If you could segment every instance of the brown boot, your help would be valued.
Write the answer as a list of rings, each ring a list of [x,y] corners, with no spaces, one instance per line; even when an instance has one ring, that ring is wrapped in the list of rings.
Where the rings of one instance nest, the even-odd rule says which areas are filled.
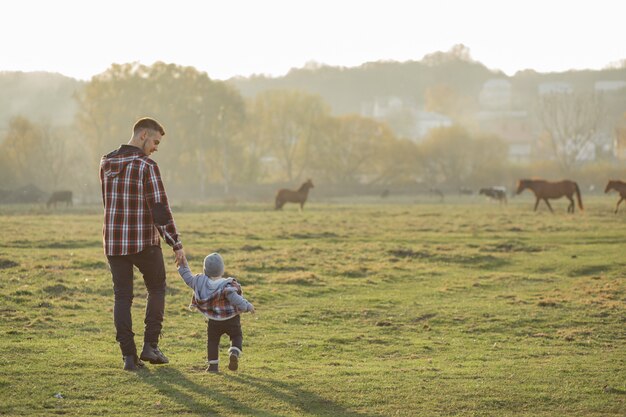
[[[169,363],[168,358],[161,352],[156,343],[144,343],[140,358],[142,360],[150,362],[152,364],[165,364]]]
[[[127,356],[123,356],[124,365],[123,369],[129,371],[136,371],[143,368],[144,367],[144,363],[135,355],[131,355]]]

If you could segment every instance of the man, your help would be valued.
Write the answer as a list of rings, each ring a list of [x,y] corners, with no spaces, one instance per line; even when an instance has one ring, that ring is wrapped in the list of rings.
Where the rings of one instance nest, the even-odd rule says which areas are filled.
[[[135,123],[130,141],[116,150],[102,157],[100,167],[100,177],[104,210],[103,242],[112,276],[115,297],[114,318],[116,337],[122,352],[125,370],[136,370],[144,365],[142,360],[155,364],[168,363],[168,358],[157,348],[164,315],[166,276],[159,235],[173,248],[177,262],[186,262],[185,256],[169,206],[157,163],[148,157],[157,151],[165,131],[156,120],[144,117]],[[142,352],[138,357],[132,329],[131,307],[133,298],[133,266],[137,267],[142,274],[148,292],[145,319],[144,342]]]

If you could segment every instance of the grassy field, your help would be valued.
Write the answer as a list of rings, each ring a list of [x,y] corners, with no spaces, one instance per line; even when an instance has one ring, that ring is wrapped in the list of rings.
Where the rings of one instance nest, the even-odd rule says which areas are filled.
[[[187,309],[192,294],[179,277],[168,249],[168,289],[162,348],[172,362],[135,373],[124,372],[112,322],[113,290],[101,245],[101,216],[99,207],[56,210],[0,208],[0,415],[109,415],[332,416],[625,416],[626,404],[626,213],[613,215],[614,198],[589,199],[585,213],[565,214],[565,201],[553,203],[556,213],[533,212],[530,196],[504,208],[482,201],[454,204],[418,204],[408,201],[383,204],[311,203],[302,214],[293,205],[278,213],[264,206],[212,207],[175,207],[175,214],[192,270],[200,273],[203,256],[212,251],[221,251],[229,274],[238,277],[258,314],[242,316],[245,352],[238,372],[206,373],[206,328],[202,316]],[[136,275],[133,314],[137,344],[141,344],[146,293],[141,277]],[[221,355],[226,358],[227,339],[223,337]]]

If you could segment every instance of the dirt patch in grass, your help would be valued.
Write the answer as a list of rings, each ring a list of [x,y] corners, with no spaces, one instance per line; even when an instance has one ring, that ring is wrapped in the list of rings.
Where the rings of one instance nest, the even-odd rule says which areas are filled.
[[[48,286],[43,288],[43,291],[50,295],[57,296],[69,293],[74,291],[62,284],[54,284],[56,285]]]
[[[558,331],[557,332],[557,336],[562,338],[567,341],[573,341],[579,339],[586,338],[590,337],[593,333],[590,329],[563,329]]]
[[[606,272],[612,268],[605,264],[601,265],[589,265],[573,269],[569,275],[572,276],[595,276]]]
[[[295,265],[268,265],[262,264],[260,265],[247,265],[244,267],[246,271],[262,273],[285,272],[289,272],[306,271],[306,267]]]
[[[323,285],[323,281],[316,275],[313,273],[307,272],[305,273],[300,273],[293,276],[282,281],[286,284],[304,286],[318,286]]]
[[[76,262],[73,262],[71,267],[74,269],[109,269],[108,265],[106,262],[102,261],[80,261]]]
[[[419,322],[423,321],[428,320],[438,315],[435,313],[428,313],[421,315],[411,320],[414,322]]]
[[[415,258],[419,259],[432,257],[432,254],[427,251],[422,250],[416,251],[411,250],[413,249],[395,249],[388,252],[395,257],[402,258]]]
[[[495,244],[487,245],[478,250],[481,252],[497,252],[501,253],[522,252],[529,253],[536,252],[540,252],[544,250],[543,248],[535,246],[528,245],[522,242],[518,241],[508,241]]]
[[[262,246],[258,245],[245,245],[241,247],[240,250],[248,252],[253,251],[257,251],[264,250],[264,248]]]
[[[0,269],[6,269],[14,267],[19,266],[19,263],[9,260],[0,258]]]
[[[362,268],[352,270],[348,270],[341,273],[340,275],[349,278],[363,278],[368,276],[368,272],[367,274],[368,269],[364,267],[360,267]]]
[[[287,239],[291,238],[300,239],[315,239],[332,238],[336,238],[340,237],[338,234],[330,232],[323,232],[321,233],[293,233],[287,236],[280,236],[283,238],[287,238]]]
[[[387,252],[397,258],[418,259],[423,259],[434,262],[440,262],[472,266],[491,267],[498,267],[507,264],[507,260],[492,255],[472,254],[437,253],[433,253],[423,250],[419,250],[415,251],[411,249],[395,249]]]
[[[577,297],[583,304],[593,304],[605,308],[614,308],[623,309],[625,288],[618,278],[604,282],[591,277],[592,281],[585,281],[580,283],[576,289]]]
[[[540,300],[537,304],[538,306],[543,307],[558,307],[562,304],[559,301],[551,299],[543,299],[545,300]]]
[[[89,248],[102,247],[102,240],[68,240],[60,241],[38,240],[40,241],[32,240],[16,240],[0,244],[0,247],[15,248],[26,248],[49,249],[68,249]]]

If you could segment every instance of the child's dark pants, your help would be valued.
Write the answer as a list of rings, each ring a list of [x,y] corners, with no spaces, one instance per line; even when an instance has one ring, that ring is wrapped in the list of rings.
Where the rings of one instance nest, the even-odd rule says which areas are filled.
[[[207,345],[208,361],[214,361],[218,360],[219,354],[219,345],[220,339],[223,334],[227,334],[230,338],[232,346],[242,350],[242,344],[243,338],[239,315],[223,321],[213,320],[209,319],[207,327]]]

